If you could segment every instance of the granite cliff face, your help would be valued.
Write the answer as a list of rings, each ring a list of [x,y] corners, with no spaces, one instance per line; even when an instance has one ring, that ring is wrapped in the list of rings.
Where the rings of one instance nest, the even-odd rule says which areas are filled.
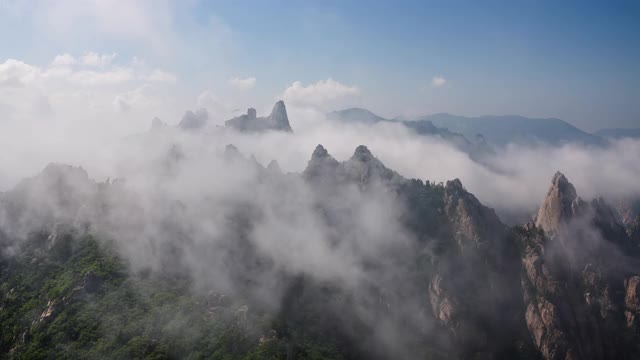
[[[441,185],[406,179],[389,169],[364,146],[359,146],[349,160],[342,162],[336,160],[319,144],[302,176],[310,183],[332,188],[354,184],[366,191],[382,184],[393,191],[406,207],[405,224],[419,240],[415,253],[429,252],[424,260],[429,264],[421,275],[427,285],[425,302],[423,311],[441,331],[440,335],[456,355],[462,357],[499,358],[509,356],[526,358],[536,352],[528,334],[524,321],[524,305],[522,301],[519,278],[520,263],[518,251],[507,227],[502,224],[493,210],[482,205],[478,199],[464,188],[460,180],[456,179]]]
[[[517,257],[517,248],[514,244],[508,228],[502,224],[493,210],[482,205],[475,196],[466,191],[459,179],[446,182],[443,195],[443,209],[448,241],[434,260],[436,266],[430,282],[429,291],[430,302],[435,316],[452,333],[454,343],[461,347],[463,357],[479,356],[485,358],[521,357],[526,358],[535,352],[530,340],[526,335],[526,329],[522,320],[523,306],[522,300],[512,295],[521,292],[517,277],[520,267]]]
[[[566,178],[562,173],[557,172],[553,177],[551,186],[538,212],[536,225],[548,233],[556,232],[570,220],[579,210],[582,205],[582,200],[578,198],[575,188]]]
[[[232,128],[238,131],[245,132],[261,132],[269,130],[292,132],[292,130],[288,118],[285,105],[283,101],[278,101],[274,106],[270,115],[266,117],[257,117],[256,110],[252,108],[248,109],[247,114],[242,115],[225,121],[225,127]]]
[[[619,215],[622,223],[630,227],[640,214],[640,199],[636,198],[626,198],[624,199],[618,199],[612,204],[616,211]]]
[[[573,185],[562,174],[558,173],[553,178],[550,189],[540,208],[536,224],[530,223],[521,230],[522,258],[522,285],[526,307],[526,322],[536,345],[545,359],[632,359],[638,355],[636,322],[637,316],[637,261],[632,243],[610,207],[599,198],[587,203],[579,198]]]

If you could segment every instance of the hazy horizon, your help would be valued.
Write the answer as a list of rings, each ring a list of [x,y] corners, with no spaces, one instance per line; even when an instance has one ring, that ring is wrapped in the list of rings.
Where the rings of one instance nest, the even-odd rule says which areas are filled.
[[[640,4],[632,1],[615,1],[606,5],[595,2],[449,3],[404,1],[399,3],[339,2],[249,2],[237,7],[224,2],[183,1],[29,2],[0,1],[0,104],[6,122],[37,117],[44,123],[73,114],[109,121],[111,127],[140,131],[155,115],[170,123],[178,120],[184,111],[203,107],[225,119],[236,109],[256,108],[260,114],[269,110],[275,99],[284,99],[288,106],[311,107],[325,111],[361,106],[385,117],[428,115],[443,112],[466,116],[514,114],[533,118],[560,118],[588,132],[609,128],[640,128],[640,24]]]

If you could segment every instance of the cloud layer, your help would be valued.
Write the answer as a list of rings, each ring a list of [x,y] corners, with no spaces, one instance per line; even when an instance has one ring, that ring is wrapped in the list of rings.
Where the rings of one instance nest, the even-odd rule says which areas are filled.
[[[561,170],[570,178],[585,197],[604,196],[611,198],[639,195],[640,190],[633,180],[640,176],[640,169],[633,157],[640,152],[637,141],[620,141],[605,149],[568,145],[560,147],[532,146],[512,146],[486,160],[490,167],[481,165],[439,138],[414,135],[404,127],[391,124],[380,124],[370,127],[328,123],[324,115],[328,111],[358,104],[361,92],[359,87],[344,84],[330,78],[306,85],[297,81],[288,86],[280,96],[287,104],[294,135],[267,134],[257,137],[221,133],[206,141],[219,147],[223,143],[237,143],[242,149],[254,154],[265,164],[275,158],[286,171],[301,171],[316,144],[321,143],[339,158],[346,159],[357,145],[366,144],[385,163],[405,176],[438,181],[461,178],[464,184],[485,203],[498,209],[502,214],[532,211],[545,193],[549,180],[555,171]],[[148,66],[138,58],[123,63],[116,55],[88,52],[78,56],[63,54],[56,56],[48,66],[39,67],[12,58],[0,64],[0,106],[5,118],[0,124],[0,137],[8,150],[2,156],[3,172],[0,185],[4,188],[52,161],[68,162],[94,168],[98,154],[117,160],[107,148],[128,135],[149,129],[151,118],[157,117],[170,124],[176,124],[186,109],[207,108],[210,125],[220,125],[238,111],[237,102],[210,90],[194,94],[177,91],[178,78],[168,71]],[[230,79],[237,87],[247,89],[255,85],[255,77]],[[105,176],[126,174],[110,174],[113,168],[103,168],[98,173]],[[269,103],[260,113],[271,108]]]
[[[436,76],[432,79],[431,83],[433,87],[441,87],[445,85],[447,81],[444,77],[440,76]]]
[[[296,81],[286,88],[281,97],[285,102],[294,106],[305,107],[312,107],[323,110],[335,109],[337,107],[345,106],[349,104],[353,104],[354,100],[360,95],[360,89],[355,86],[348,86],[330,78],[326,80],[321,80],[315,83],[304,86],[300,81]]]
[[[256,84],[256,78],[254,77],[249,77],[243,78],[236,77],[229,79],[228,83],[233,87],[240,90],[248,90],[254,88]]]

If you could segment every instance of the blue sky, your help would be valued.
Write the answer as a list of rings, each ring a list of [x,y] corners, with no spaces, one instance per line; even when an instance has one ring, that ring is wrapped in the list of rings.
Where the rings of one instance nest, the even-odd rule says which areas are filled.
[[[232,107],[266,108],[276,99],[282,97],[324,110],[349,106],[364,106],[386,116],[411,115],[445,112],[466,115],[503,114],[561,118],[587,130],[609,127],[640,127],[640,1],[500,1],[183,1],[64,1],[52,2],[0,0],[0,64],[11,58],[44,69],[56,55],[69,54],[77,58],[87,53],[118,54],[113,61],[121,67],[128,66],[133,58],[142,59],[150,71],[157,68],[176,77],[167,93],[192,94],[194,99],[206,91]]]

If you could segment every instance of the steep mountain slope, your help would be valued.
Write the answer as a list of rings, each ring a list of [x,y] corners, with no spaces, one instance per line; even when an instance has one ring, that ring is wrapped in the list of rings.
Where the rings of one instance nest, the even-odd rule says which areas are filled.
[[[438,327],[442,328],[453,353],[463,357],[478,356],[507,357],[511,356],[525,358],[536,354],[527,336],[522,318],[523,306],[521,299],[510,295],[519,293],[518,271],[520,267],[516,249],[507,229],[492,210],[483,206],[474,196],[466,191],[459,180],[450,181],[444,186],[413,180],[407,180],[385,167],[363,146],[358,147],[350,160],[340,163],[331,157],[322,146],[318,146],[304,174],[308,180],[333,187],[342,182],[359,184],[364,190],[374,188],[382,183],[395,190],[407,208],[403,223],[419,240],[416,244],[418,252],[423,254],[417,260],[424,264],[418,270],[419,283],[426,282],[430,284],[428,289],[429,309]],[[424,290],[417,290],[417,295]]]
[[[375,114],[367,109],[359,108],[350,108],[346,109],[332,112],[327,114],[327,118],[331,120],[340,121],[353,122],[366,123],[371,124],[379,122],[392,121],[384,118]]]
[[[405,178],[386,166],[362,145],[345,161],[338,161],[318,144],[302,174],[283,174],[275,162],[265,168],[230,144],[223,153],[206,161],[233,181],[210,184],[185,197],[186,162],[192,155],[173,147],[166,152],[171,166],[153,175],[159,187],[145,193],[136,191],[120,181],[96,183],[82,169],[51,164],[41,174],[0,195],[0,350],[9,358],[95,357],[128,358],[193,358],[472,359],[634,359],[638,353],[640,278],[637,265],[638,227],[626,232],[603,200],[584,202],[564,175],[557,173],[538,213],[537,222],[511,230],[456,179],[443,184]]]
[[[419,133],[425,135],[436,135],[453,142],[462,148],[490,149],[489,144],[503,146],[509,143],[528,144],[534,144],[539,143],[557,145],[572,143],[587,145],[605,145],[604,135],[599,133],[591,134],[585,132],[562,120],[553,118],[543,119],[528,118],[520,116],[491,116],[469,117],[459,116],[443,113],[430,115],[408,120],[392,120],[383,118],[365,109],[356,108],[331,112],[326,116],[332,120],[372,124],[377,122],[394,121],[399,122]],[[614,129],[613,131],[603,130],[608,137],[613,137],[617,134],[633,135],[633,129],[621,132]]]
[[[637,305],[635,284],[638,272],[637,243],[632,243],[621,225],[615,219],[612,209],[601,200],[595,200],[589,203],[578,198],[574,187],[560,172],[554,176],[549,191],[540,208],[536,224],[531,223],[519,230],[522,247],[522,261],[524,269],[522,276],[525,302],[527,306],[526,322],[537,346],[545,359],[632,359],[638,355],[636,320]]]
[[[632,224],[632,223],[640,213],[640,199],[636,198],[624,198],[616,201],[612,204],[616,211],[619,215],[623,224],[628,225]]]

